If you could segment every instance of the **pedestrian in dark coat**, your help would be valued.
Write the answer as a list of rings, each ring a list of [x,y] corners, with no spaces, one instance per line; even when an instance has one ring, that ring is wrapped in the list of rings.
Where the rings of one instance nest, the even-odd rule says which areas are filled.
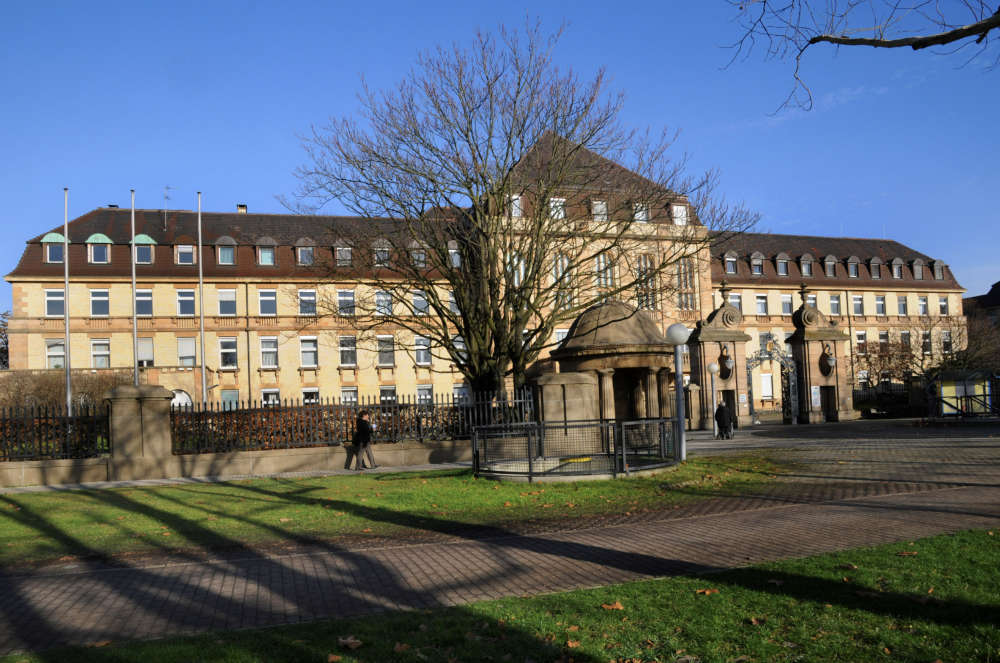
[[[718,432],[716,439],[732,439],[732,429],[733,423],[730,411],[725,402],[721,402],[718,406],[715,412],[715,420],[718,428]]]
[[[368,411],[362,410],[359,414],[356,424],[356,430],[353,439],[353,444],[355,451],[356,464],[354,469],[357,471],[364,469],[364,460],[363,455],[367,457],[369,469],[378,467],[375,463],[372,451],[373,426],[370,422],[370,416]]]

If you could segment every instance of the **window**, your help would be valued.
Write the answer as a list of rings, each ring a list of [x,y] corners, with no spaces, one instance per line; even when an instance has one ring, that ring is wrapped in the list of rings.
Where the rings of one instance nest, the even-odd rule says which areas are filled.
[[[177,316],[193,316],[195,313],[195,297],[194,290],[177,290]]]
[[[684,226],[688,224],[688,206],[681,204],[673,204],[671,207],[672,217],[674,225],[680,226]]]
[[[336,267],[352,267],[352,251],[351,247],[345,246],[338,246],[334,248]]]
[[[692,310],[696,309],[694,264],[692,258],[685,257],[678,260],[678,310]],[[655,286],[655,277],[651,275],[648,279],[651,309],[656,307]],[[652,256],[647,256],[649,266],[647,271],[652,272]]]
[[[109,314],[109,291],[106,289],[100,289],[98,290],[90,290],[91,317],[107,317]]]
[[[337,290],[338,314],[344,316],[353,316],[355,313],[355,298],[353,290]]]
[[[90,263],[99,264],[105,264],[109,263],[109,244],[88,244],[88,255]]]
[[[358,391],[356,387],[346,387],[341,389],[340,395],[341,403],[345,405],[356,405],[358,401]]]
[[[894,279],[902,279],[902,264],[898,263],[892,263],[892,275]]]
[[[314,259],[315,255],[313,246],[301,246],[296,248],[297,264],[304,266],[309,266],[314,264]]]
[[[410,250],[411,263],[415,269],[422,269],[426,268],[427,261],[426,256],[426,250],[420,248]]]
[[[392,315],[392,296],[390,292],[384,291],[376,291],[375,296],[375,315],[380,316],[387,316]]]
[[[952,336],[951,331],[945,330],[941,332],[942,353],[946,354],[950,354],[952,351]]]
[[[939,263],[935,262],[933,265],[934,280],[943,280],[944,276],[943,269],[943,265]]]
[[[179,337],[177,340],[178,354],[178,365],[184,367],[192,367],[196,365],[196,339],[193,337]]]
[[[808,294],[806,299],[806,303],[808,307],[817,308],[817,295],[813,294]]]
[[[152,290],[135,290],[135,307],[137,316],[148,317],[153,315],[153,305]]]
[[[850,262],[848,265],[848,276],[851,278],[857,278],[859,275],[859,267],[858,263],[854,262]]]
[[[903,316],[908,315],[908,308],[907,297],[904,295],[897,296],[898,315]]]
[[[853,310],[853,315],[864,315],[864,309],[863,296],[859,295],[852,296]]]
[[[839,295],[830,295],[830,313],[837,316],[841,315],[841,301]]]
[[[109,339],[91,339],[91,368],[110,368],[110,343]]]
[[[271,246],[267,246],[265,247],[258,247],[258,265],[265,266],[275,266],[275,247]]]
[[[911,337],[911,331],[900,331],[900,343],[903,347],[903,351],[908,354],[911,350],[912,346]]]
[[[235,246],[226,245],[217,247],[217,264],[222,265],[235,265]]]
[[[643,203],[635,203],[633,211],[633,221],[644,223],[649,221],[649,206]]]
[[[220,359],[220,369],[236,369],[238,366],[237,351],[237,339],[234,337],[219,337]]]
[[[135,260],[136,264],[151,264],[153,261],[153,249],[151,245],[145,244],[140,244],[135,246]]]
[[[416,389],[417,401],[417,405],[428,406],[433,405],[434,398],[432,385],[418,385]]]
[[[831,278],[835,277],[835,270],[836,264],[835,259],[831,258],[827,258],[825,262],[825,270],[826,276]]]
[[[923,280],[923,263],[915,261],[912,266],[913,273],[914,279],[919,280]]]
[[[457,303],[455,296],[454,291],[449,291],[449,311],[454,314],[460,315],[460,310]]]
[[[736,293],[729,293],[729,304],[738,310],[742,312],[741,295]]]
[[[591,208],[593,221],[598,222],[606,222],[608,218],[607,202],[602,200],[595,200],[591,202]]]
[[[418,316],[427,315],[429,311],[429,307],[425,291],[421,290],[412,291],[412,302],[413,314]]]
[[[793,356],[792,338],[794,334],[793,332],[786,332],[784,336],[784,344],[785,352],[786,356],[791,357]]]
[[[461,255],[458,249],[448,249],[449,264],[452,268],[457,269],[461,267]]]
[[[141,337],[137,339],[137,362],[140,367],[150,367],[154,366],[154,351],[153,338],[149,337]]]
[[[266,407],[270,406],[271,407],[280,405],[280,391],[276,389],[266,389],[261,391],[261,404]]]
[[[565,198],[550,198],[548,202],[549,204],[549,217],[552,219],[565,219]]]
[[[374,267],[379,268],[384,268],[389,266],[390,256],[390,251],[388,246],[383,245],[379,245],[373,248],[373,255]]]
[[[314,289],[303,289],[298,291],[298,299],[299,307],[298,314],[301,316],[315,316],[317,311],[316,292]]]
[[[870,267],[871,279],[881,279],[881,263],[871,263]]]
[[[457,335],[452,338],[452,343],[455,353],[459,359],[464,360],[467,356],[466,347],[463,336]]]
[[[60,339],[46,339],[46,366],[50,369],[61,369],[65,368],[65,349],[64,340]]]
[[[773,385],[772,374],[766,373],[760,373],[760,396],[761,400],[773,400]]]
[[[346,367],[351,367],[356,366],[357,362],[356,341],[356,336],[340,336],[339,341],[340,365]]]
[[[595,259],[595,267],[596,283],[597,287],[613,287],[614,282],[613,275],[613,270],[608,254],[599,254]]]
[[[377,365],[383,367],[394,366],[395,361],[394,344],[394,338],[391,336],[377,336]]]
[[[63,259],[64,245],[61,243],[53,243],[45,243],[46,253],[46,262],[51,263],[62,263]]]
[[[568,335],[569,331],[568,329],[554,329],[554,339],[557,344],[561,344],[565,339]]]
[[[939,311],[940,315],[949,315],[949,309],[948,300],[947,296],[939,296]]]
[[[856,340],[857,354],[862,355],[866,354],[867,346],[867,333],[864,331],[856,331]]]
[[[318,342],[316,337],[302,337],[300,340],[300,352],[301,366],[310,368],[318,366]]]
[[[509,200],[510,204],[509,206],[511,217],[516,218],[521,218],[523,214],[522,196],[518,195],[512,195]]]
[[[884,354],[888,351],[889,337],[889,332],[885,330],[881,330],[878,332],[879,348],[880,352]]]
[[[302,401],[303,405],[314,405],[320,403],[319,391],[318,388],[302,389]]]
[[[260,337],[261,368],[268,369],[274,369],[278,368],[278,342],[277,337]]]
[[[379,388],[379,399],[380,405],[394,405],[397,401],[396,390],[396,386],[383,386]]]
[[[793,311],[793,302],[792,295],[788,294],[782,294],[781,297],[781,309],[783,315],[791,315]]]
[[[258,290],[259,306],[259,315],[264,316],[275,316],[277,313],[276,294],[276,290]]]
[[[190,265],[195,263],[195,251],[193,245],[178,245],[175,249],[175,263],[181,265]]]
[[[763,259],[758,257],[751,258],[751,271],[752,275],[762,275],[763,269]]]
[[[929,315],[928,296],[919,296],[918,301],[919,315],[924,316]]]
[[[223,410],[234,410],[238,408],[239,402],[239,391],[235,389],[225,389],[220,391],[220,403]]]
[[[804,277],[810,277],[813,275],[812,262],[810,261],[802,261],[801,264],[801,275]]]
[[[768,303],[766,295],[756,295],[756,315],[768,315]]]
[[[737,274],[737,260],[735,257],[731,257],[727,256],[725,259],[725,272],[728,274]]]
[[[922,351],[924,355],[929,355],[932,353],[931,340],[931,331],[922,331]]]
[[[218,292],[219,304],[218,315],[230,317],[235,316],[237,312],[236,303],[236,289],[220,289]]]
[[[782,259],[777,260],[777,274],[780,276],[788,276],[788,260]]]
[[[65,311],[65,304],[64,291],[60,289],[58,290],[47,290],[45,292],[45,315],[49,317],[63,316]]]
[[[886,315],[886,299],[884,295],[877,295],[875,298],[875,309],[876,315],[882,316]]]
[[[457,384],[453,385],[452,394],[452,398],[455,403],[466,403],[470,402],[470,394],[468,386],[464,384]]]
[[[417,365],[426,366],[430,365],[432,361],[430,347],[430,339],[423,336],[414,336],[414,344],[415,362]]]

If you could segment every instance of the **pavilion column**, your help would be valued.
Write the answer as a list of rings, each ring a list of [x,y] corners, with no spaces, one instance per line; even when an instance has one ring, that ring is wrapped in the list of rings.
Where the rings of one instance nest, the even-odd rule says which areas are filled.
[[[613,380],[614,369],[607,368],[605,369],[598,369],[601,414],[601,418],[605,420],[615,420],[615,402]]]
[[[657,374],[658,376],[658,369],[649,367],[644,378],[646,402],[646,417],[653,418],[658,418],[662,416],[660,412],[660,407],[658,383]]]
[[[671,374],[669,369],[665,368],[660,368],[656,375],[658,386],[659,412],[659,417],[670,417],[672,412],[673,406],[670,396],[670,380]]]

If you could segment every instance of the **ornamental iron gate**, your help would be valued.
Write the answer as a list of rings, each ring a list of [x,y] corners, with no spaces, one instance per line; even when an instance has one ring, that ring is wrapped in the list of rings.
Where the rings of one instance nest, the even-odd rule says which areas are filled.
[[[796,362],[784,352],[784,342],[779,340],[771,333],[760,334],[761,350],[747,357],[746,363],[748,395],[751,423],[758,423],[754,405],[752,372],[754,368],[760,365],[765,361],[773,361],[778,362],[781,368],[781,389],[783,421],[786,423],[797,424],[799,387],[798,372]]]

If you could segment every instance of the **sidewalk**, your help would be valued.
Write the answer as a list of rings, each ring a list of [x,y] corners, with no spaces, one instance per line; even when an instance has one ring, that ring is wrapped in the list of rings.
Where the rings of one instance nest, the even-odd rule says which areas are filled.
[[[398,609],[421,609],[502,597],[553,592],[671,574],[695,572],[915,538],[965,529],[1000,526],[1000,440],[949,443],[948,447],[915,439],[849,443],[780,451],[793,456],[802,469],[783,489],[772,493],[719,500],[575,531],[510,534],[499,530],[487,538],[444,537],[438,542],[349,551],[332,544],[323,549],[270,556],[250,552],[208,562],[179,561],[138,568],[48,571],[0,578],[0,654],[59,645],[151,638],[213,630],[249,628]]]

